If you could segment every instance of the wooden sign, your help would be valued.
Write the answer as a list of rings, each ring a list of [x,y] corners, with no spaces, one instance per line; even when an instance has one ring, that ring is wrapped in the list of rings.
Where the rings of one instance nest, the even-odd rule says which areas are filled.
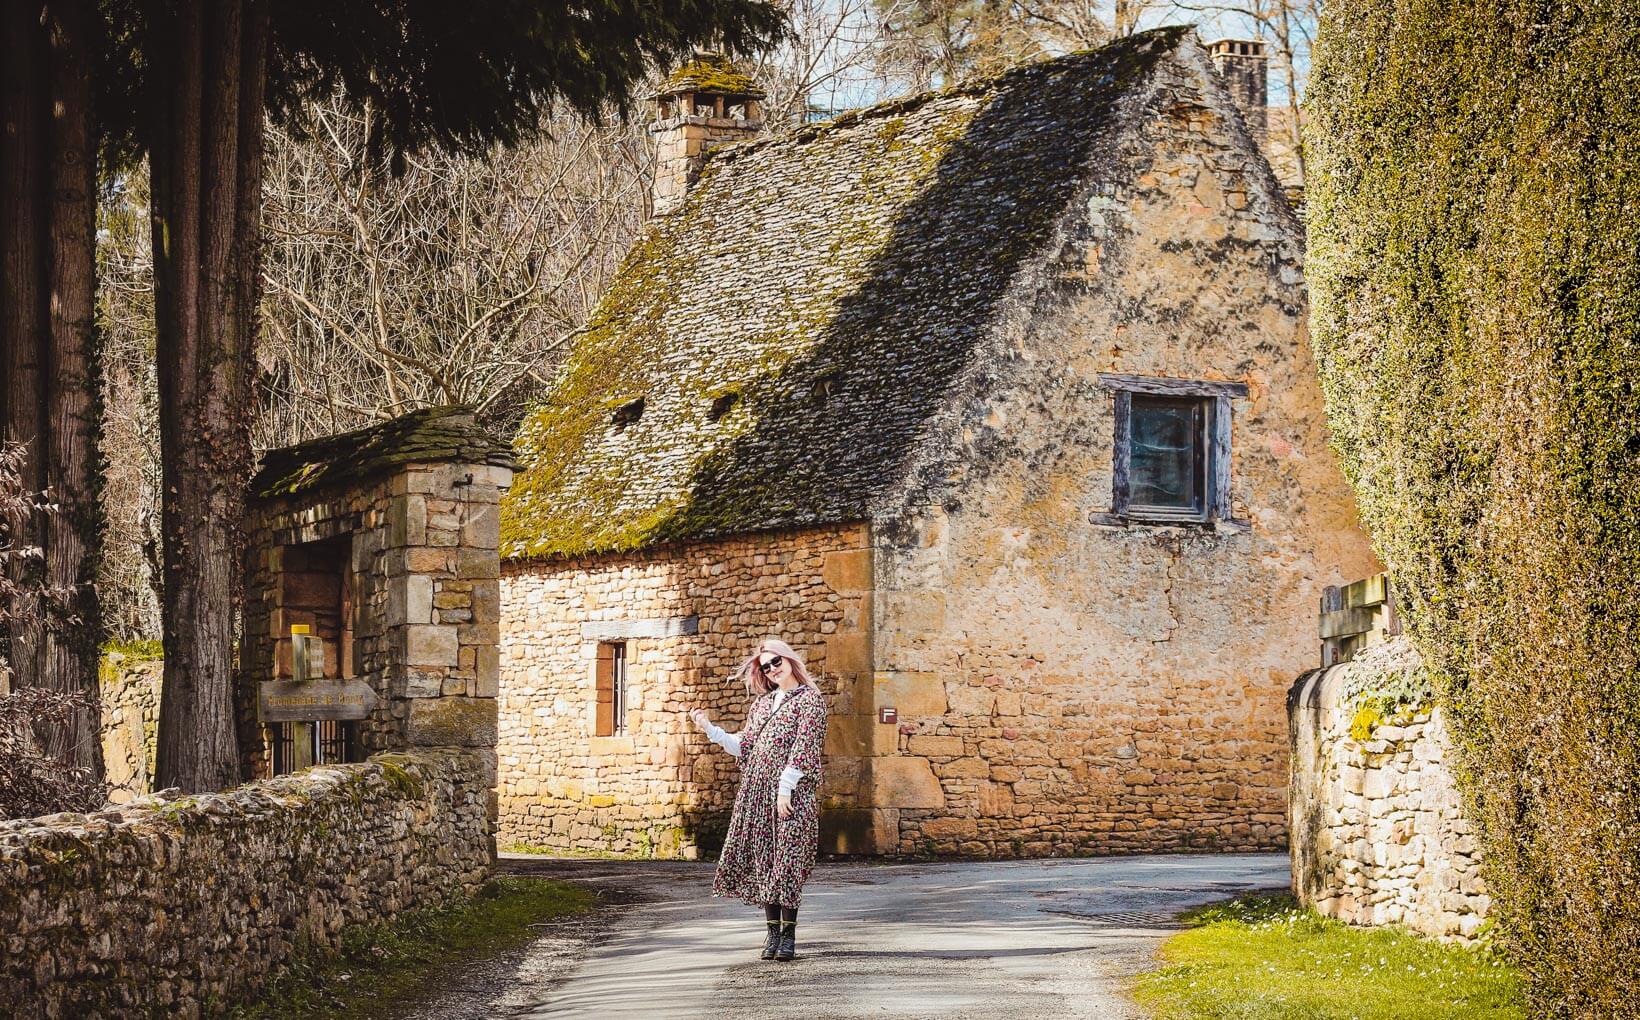
[[[377,702],[376,693],[367,682],[360,680],[312,680],[303,682],[289,681],[272,681],[259,683],[258,712],[260,721],[264,723],[328,720],[355,720],[367,718]]]

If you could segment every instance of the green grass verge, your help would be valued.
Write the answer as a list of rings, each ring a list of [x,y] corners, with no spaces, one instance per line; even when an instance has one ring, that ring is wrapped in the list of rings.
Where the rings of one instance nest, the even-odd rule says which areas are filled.
[[[1397,928],[1359,929],[1299,908],[1290,895],[1249,897],[1204,908],[1185,915],[1193,927],[1165,941],[1159,952],[1165,967],[1137,978],[1134,997],[1160,1020],[1443,1020],[1525,1020],[1523,993],[1518,975],[1488,949],[1442,944]]]
[[[442,909],[408,912],[389,924],[351,927],[343,933],[342,948],[334,953],[302,952],[297,960],[256,1002],[229,1013],[238,1020],[331,1020],[371,1020],[401,1015],[399,1007],[432,991],[450,966],[500,955],[527,942],[536,934],[529,925],[592,907],[594,896],[582,887],[541,879],[503,878],[487,883],[473,899]]]

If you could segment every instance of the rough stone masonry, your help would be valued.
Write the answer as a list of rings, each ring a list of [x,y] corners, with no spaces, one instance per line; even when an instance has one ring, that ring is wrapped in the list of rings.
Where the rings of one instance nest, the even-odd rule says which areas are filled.
[[[544,845],[685,855],[709,850],[735,780],[731,765],[692,735],[682,710],[703,698],[733,730],[746,699],[724,683],[729,666],[766,633],[787,638],[822,674],[831,702],[823,845],[842,852],[999,856],[1282,847],[1286,839],[1285,687],[1319,655],[1310,614],[1322,586],[1377,569],[1332,453],[1305,330],[1302,229],[1209,55],[1183,30],[1164,30],[708,153],[684,200],[641,239],[517,440],[521,472],[503,502],[502,839]],[[1212,499],[1194,519],[1148,517],[1131,506],[1131,405],[1147,386],[1183,395],[1217,430],[1200,458]],[[630,711],[622,734],[596,732],[607,693],[597,671],[623,654]]]
[[[1378,725],[1363,740],[1351,735],[1357,708],[1345,694],[1351,687],[1372,686],[1373,677],[1421,668],[1418,656],[1404,637],[1365,650],[1350,662],[1304,674],[1293,688],[1290,710],[1292,769],[1290,810],[1293,887],[1301,902],[1322,913],[1359,925],[1401,924],[1428,935],[1464,942],[1474,936],[1485,920],[1491,902],[1481,875],[1475,824],[1466,815],[1449,765],[1453,752],[1442,709],[1425,705],[1394,724]]]
[[[94,1017],[211,1016],[253,994],[299,950],[335,948],[346,925],[374,921],[477,891],[492,862],[487,765],[472,753],[442,751],[383,754],[366,763],[318,768],[213,794],[179,798],[146,797],[90,815],[55,815],[0,823],[0,999],[18,1020]]]

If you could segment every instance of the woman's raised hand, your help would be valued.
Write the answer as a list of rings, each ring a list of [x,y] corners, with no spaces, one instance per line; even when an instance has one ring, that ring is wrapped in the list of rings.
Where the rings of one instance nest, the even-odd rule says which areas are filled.
[[[699,708],[694,708],[689,714],[691,719],[697,727],[704,732],[711,726],[711,720],[709,715],[705,709]]]

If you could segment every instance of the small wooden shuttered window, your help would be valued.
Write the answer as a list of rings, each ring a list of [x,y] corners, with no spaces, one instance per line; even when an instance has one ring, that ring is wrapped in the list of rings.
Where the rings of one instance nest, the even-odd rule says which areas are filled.
[[[599,642],[596,663],[596,701],[595,736],[612,736],[625,731],[625,658],[626,646],[624,642]]]

